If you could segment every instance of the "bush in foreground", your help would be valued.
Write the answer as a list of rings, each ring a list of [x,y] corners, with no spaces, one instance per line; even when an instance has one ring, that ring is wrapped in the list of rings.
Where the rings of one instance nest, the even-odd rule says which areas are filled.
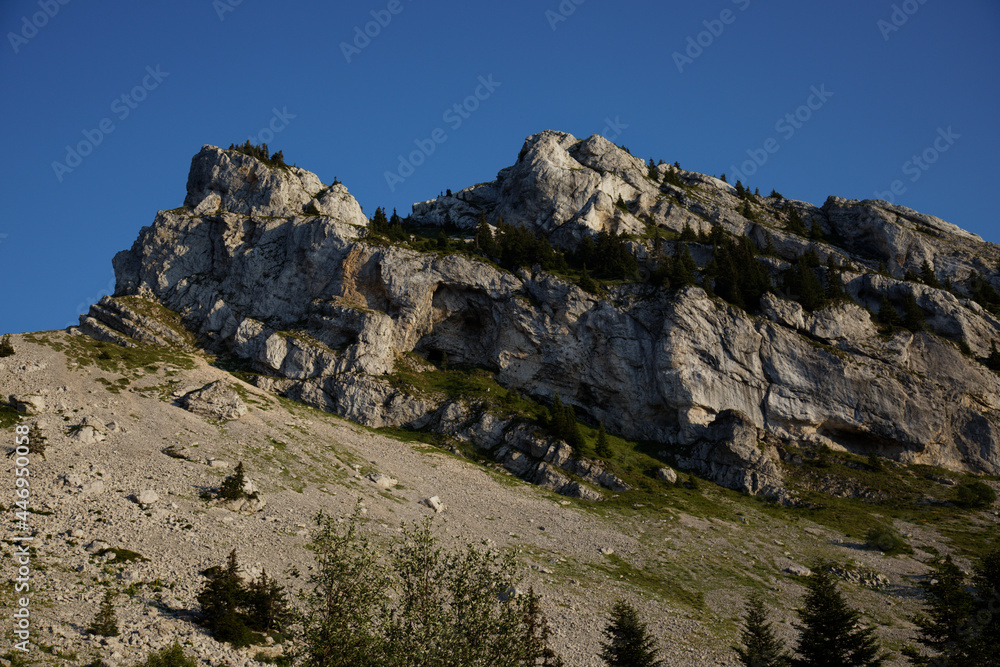
[[[380,559],[373,539],[362,529],[360,505],[351,518],[341,524],[321,513],[316,518],[318,529],[310,547],[316,552],[317,572],[309,578],[313,589],[301,595],[306,608],[303,620],[304,665],[311,667],[363,667],[430,664],[475,667],[518,667],[530,665],[557,667],[562,661],[546,646],[550,631],[534,593],[514,595],[516,565],[513,557],[470,545],[450,552],[439,546],[427,523],[403,528],[402,542],[391,549],[388,556]]]

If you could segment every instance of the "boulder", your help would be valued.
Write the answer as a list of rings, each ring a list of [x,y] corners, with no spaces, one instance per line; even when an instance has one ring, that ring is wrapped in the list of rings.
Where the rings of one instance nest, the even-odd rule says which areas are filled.
[[[17,411],[29,416],[41,414],[47,410],[47,403],[44,396],[37,394],[27,394],[29,395],[12,396],[11,401]]]
[[[99,443],[107,439],[107,435],[99,427],[88,424],[81,424],[70,429],[69,437],[72,441],[87,445]]]
[[[367,476],[368,479],[381,489],[387,490],[393,488],[398,484],[398,480],[383,473],[374,473]]]
[[[137,504],[144,506],[149,506],[155,503],[159,500],[159,495],[153,490],[147,489],[136,493],[133,498]]]
[[[662,467],[656,470],[656,474],[657,478],[669,484],[675,484],[678,478],[677,474],[674,470],[668,467]]]
[[[432,496],[422,500],[423,504],[432,509],[437,513],[443,512],[445,510],[445,506],[438,496]]]
[[[216,381],[188,394],[181,399],[181,403],[184,408],[194,413],[220,421],[230,421],[238,419],[247,413],[248,409],[236,391],[229,385],[222,381]]]

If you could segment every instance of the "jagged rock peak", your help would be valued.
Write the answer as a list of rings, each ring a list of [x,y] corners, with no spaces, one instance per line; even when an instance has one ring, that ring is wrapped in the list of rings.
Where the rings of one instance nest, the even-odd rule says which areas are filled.
[[[346,187],[338,183],[326,187],[316,174],[295,166],[274,166],[234,149],[225,150],[211,145],[205,145],[192,159],[184,204],[197,215],[208,215],[225,212],[243,215],[282,217],[305,215],[322,215],[363,224],[367,221],[358,202],[351,196]]]
[[[657,178],[652,180],[645,162],[598,134],[582,140],[568,133],[548,130],[527,137],[514,165],[500,171],[495,182],[476,185],[447,196],[414,204],[412,216],[422,224],[441,225],[451,223],[467,229],[476,226],[484,212],[492,225],[502,219],[509,223],[527,227],[545,235],[558,245],[572,246],[584,236],[603,231],[631,234],[643,234],[648,220],[659,221],[672,228],[682,229],[685,223],[697,230],[706,222],[686,211],[680,212],[664,197],[659,184],[668,168],[686,183],[728,193],[733,187],[715,178],[662,165],[656,166]],[[615,205],[621,201],[629,203],[627,210]]]

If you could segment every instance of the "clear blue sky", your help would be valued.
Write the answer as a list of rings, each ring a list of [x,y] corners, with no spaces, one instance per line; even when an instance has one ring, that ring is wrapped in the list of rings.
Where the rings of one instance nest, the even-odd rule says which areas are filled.
[[[492,3],[368,0],[356,3],[177,0],[168,3],[67,0],[6,0],[0,4],[3,159],[3,213],[0,217],[0,333],[62,328],[109,288],[113,253],[128,247],[158,211],[182,204],[190,158],[206,143],[225,146],[245,140],[272,124],[280,130],[268,144],[327,182],[339,177],[370,214],[379,205],[407,214],[413,202],[494,178],[498,170],[514,162],[526,135],[553,128],[583,137],[601,133],[640,156],[679,162],[685,168],[730,177],[752,151],[767,158],[746,184],[821,205],[829,194],[862,199],[887,191],[898,180],[896,202],[938,216],[998,242],[995,196],[1000,148],[1000,5],[994,0],[844,0],[836,3],[795,0],[629,1],[520,0]],[[402,183],[387,184],[386,175],[437,130],[444,139]],[[345,55],[344,49],[373,19],[372,11],[388,25],[367,27],[376,37]],[[469,100],[461,116],[452,109],[478,91],[483,100]],[[86,156],[67,158],[67,147],[81,144]],[[928,150],[934,164],[906,163]],[[704,44],[678,64],[690,40]],[[804,122],[781,121],[797,111]]]

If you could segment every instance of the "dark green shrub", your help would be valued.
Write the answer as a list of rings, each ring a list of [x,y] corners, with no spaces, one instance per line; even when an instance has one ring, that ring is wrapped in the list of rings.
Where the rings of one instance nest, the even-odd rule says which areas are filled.
[[[956,491],[955,500],[956,504],[968,508],[981,508],[990,506],[996,501],[997,496],[994,490],[987,483],[978,480],[961,483]]]
[[[912,554],[913,550],[900,533],[891,527],[880,525],[872,528],[867,531],[865,539],[865,543],[867,548],[880,551],[886,555],[907,554]]]
[[[198,661],[185,653],[179,642],[175,641],[170,647],[158,651],[154,651],[149,654],[146,661],[136,664],[135,667],[198,667]]]

